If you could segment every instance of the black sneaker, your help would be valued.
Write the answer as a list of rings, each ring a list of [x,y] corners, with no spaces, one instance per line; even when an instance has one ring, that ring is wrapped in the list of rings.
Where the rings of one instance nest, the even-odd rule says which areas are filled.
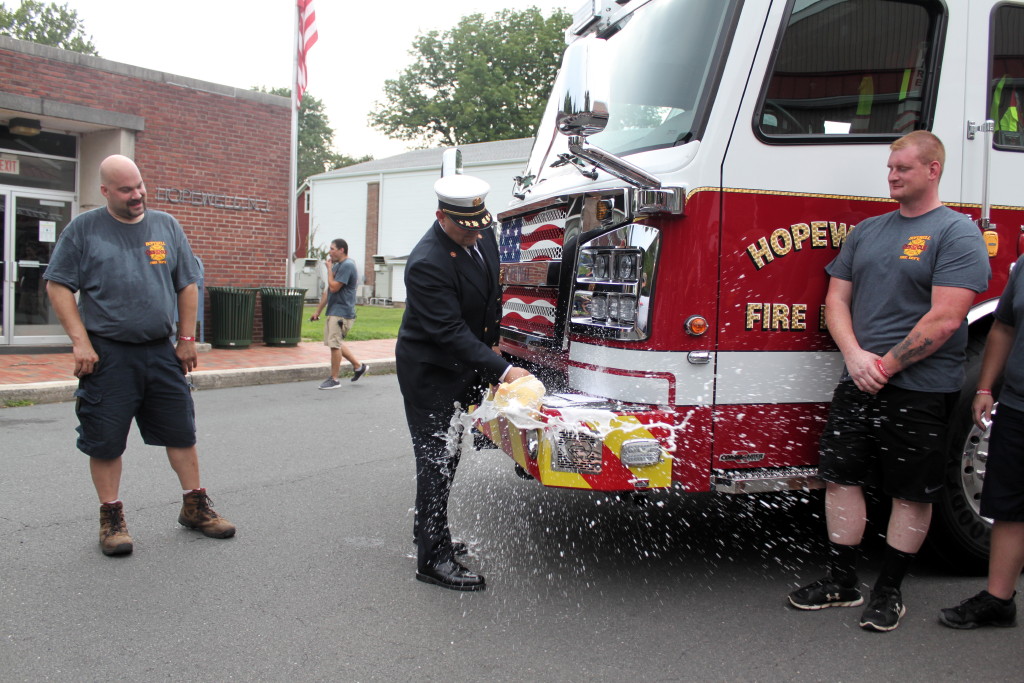
[[[788,594],[788,600],[793,607],[804,610],[817,610],[832,607],[850,607],[857,606],[863,603],[863,596],[856,587],[845,587],[833,580],[831,576],[827,576]]]
[[[894,630],[899,624],[900,618],[907,612],[899,590],[895,588],[880,588],[872,591],[870,597],[868,605],[862,613],[859,624],[862,629],[886,632]]]
[[[366,363],[362,363],[359,369],[355,370],[350,381],[354,382],[361,378],[368,368],[368,366]]]
[[[943,625],[957,629],[971,629],[983,626],[1012,627],[1016,626],[1016,606],[1014,600],[1010,600],[1008,604],[1002,601],[983,590],[976,595],[961,602],[957,607],[941,609],[939,619]]]

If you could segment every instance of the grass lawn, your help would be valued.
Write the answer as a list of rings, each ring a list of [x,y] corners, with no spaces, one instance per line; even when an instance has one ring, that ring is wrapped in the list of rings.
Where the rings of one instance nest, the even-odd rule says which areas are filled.
[[[387,308],[375,306],[356,306],[356,321],[346,339],[353,341],[396,338],[404,310],[399,308]],[[304,310],[303,323],[301,333],[302,341],[323,341],[324,325],[324,317],[312,323],[309,318],[316,311],[316,305],[305,305]]]

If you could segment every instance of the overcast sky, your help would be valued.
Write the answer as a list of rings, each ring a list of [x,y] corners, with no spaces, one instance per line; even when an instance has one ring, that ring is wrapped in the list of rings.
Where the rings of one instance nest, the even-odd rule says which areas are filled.
[[[77,11],[101,58],[246,89],[255,86],[290,87],[292,81],[295,3],[290,0],[147,0],[125,3],[108,0],[55,0]],[[408,51],[416,35],[429,30],[444,31],[454,26],[462,16],[476,12],[490,15],[508,6],[518,10],[535,5],[548,17],[556,8],[574,12],[584,0],[527,0],[513,5],[511,0],[370,0],[314,0],[319,38],[309,55],[309,92],[323,101],[334,133],[337,151],[354,156],[370,154],[379,159],[406,151],[406,143],[390,140],[367,125],[367,114],[382,97],[384,80],[396,77],[411,60]],[[14,7],[18,0],[8,0],[4,4]]]

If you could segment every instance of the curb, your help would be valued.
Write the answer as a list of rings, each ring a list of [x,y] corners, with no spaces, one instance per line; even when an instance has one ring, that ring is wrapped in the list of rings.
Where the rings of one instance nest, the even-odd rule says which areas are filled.
[[[215,389],[306,381],[322,380],[329,369],[328,362],[300,365],[276,366],[221,370],[196,371],[191,374],[193,383],[197,390]],[[78,385],[77,380],[26,384],[15,384],[0,386],[0,409],[12,402],[28,402],[32,404],[55,403],[72,401]],[[369,365],[366,375],[394,374],[395,370],[395,358],[367,359],[363,362]],[[342,366],[342,377],[351,376],[351,366],[346,363]]]

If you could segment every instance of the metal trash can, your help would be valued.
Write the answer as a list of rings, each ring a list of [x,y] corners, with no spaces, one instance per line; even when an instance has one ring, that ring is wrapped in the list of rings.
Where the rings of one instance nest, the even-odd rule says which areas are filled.
[[[221,287],[207,286],[210,295],[211,311],[214,324],[211,345],[216,348],[233,348],[244,349],[251,345],[253,338],[256,292],[256,288]]]
[[[265,287],[260,289],[264,344],[271,346],[296,346],[301,339],[301,334],[305,288]]]

